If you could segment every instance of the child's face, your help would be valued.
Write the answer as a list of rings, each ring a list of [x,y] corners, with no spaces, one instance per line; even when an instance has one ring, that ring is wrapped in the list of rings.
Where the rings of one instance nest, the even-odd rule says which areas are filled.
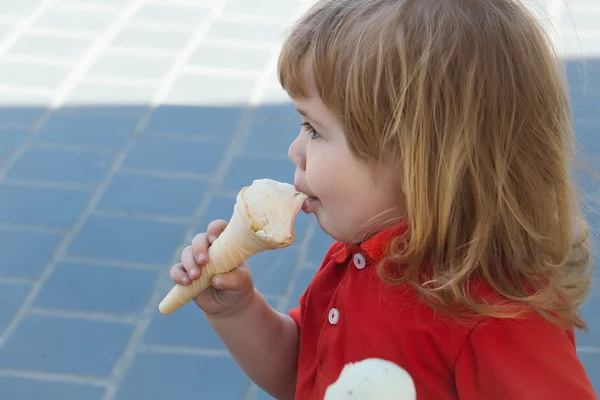
[[[295,184],[299,190],[315,198],[305,203],[304,212],[314,213],[322,229],[336,240],[349,243],[362,239],[360,235],[376,232],[389,224],[394,217],[401,217],[404,213],[404,204],[402,192],[396,174],[390,173],[391,169],[382,164],[375,168],[357,159],[351,152],[342,126],[312,89],[310,98],[294,100],[302,118],[302,130],[289,148],[289,157],[296,165]]]

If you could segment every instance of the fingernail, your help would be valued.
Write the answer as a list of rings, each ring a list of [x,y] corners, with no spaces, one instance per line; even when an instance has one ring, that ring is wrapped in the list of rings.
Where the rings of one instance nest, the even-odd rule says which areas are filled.
[[[200,254],[198,257],[198,263],[204,263],[206,260],[206,255],[204,254]]]
[[[223,283],[223,279],[219,277],[215,277],[213,281],[213,285],[216,287],[221,287]]]
[[[194,277],[199,275],[200,271],[197,269],[193,269],[190,271],[190,275]]]
[[[209,242],[211,243],[215,241],[216,240],[216,236],[212,235],[209,237]]]

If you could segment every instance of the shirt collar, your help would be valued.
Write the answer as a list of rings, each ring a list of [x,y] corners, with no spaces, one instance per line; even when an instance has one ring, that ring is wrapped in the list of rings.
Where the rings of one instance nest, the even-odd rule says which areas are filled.
[[[404,234],[407,229],[407,223],[405,217],[402,220],[372,236],[360,244],[345,244],[332,254],[332,258],[338,263],[341,263],[348,259],[349,256],[355,252],[360,252],[372,260],[379,260],[386,254],[386,247],[394,237]]]

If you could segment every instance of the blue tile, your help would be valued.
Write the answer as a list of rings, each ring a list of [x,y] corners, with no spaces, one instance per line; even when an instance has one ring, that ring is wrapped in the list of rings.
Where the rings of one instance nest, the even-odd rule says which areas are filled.
[[[590,296],[582,306],[581,311],[583,318],[587,322],[589,330],[588,332],[576,332],[577,340],[578,345],[600,347],[600,297],[596,296]]]
[[[255,400],[277,400],[262,390],[259,389],[258,393]]]
[[[0,251],[2,262],[0,262],[0,276],[15,277],[34,279],[38,277],[60,242],[62,235],[58,233],[44,232],[20,231],[0,228]]]
[[[600,120],[597,126],[590,125],[592,126],[582,126],[575,124],[575,132],[577,139],[584,148],[586,154],[599,155],[600,153]]]
[[[141,315],[152,292],[159,271],[137,270],[109,266],[83,265],[68,262],[59,264],[49,279],[44,285],[35,300],[35,307],[51,309],[60,309],[83,312],[96,312],[112,314],[130,314]]]
[[[599,90],[590,92],[582,92],[572,91],[570,94],[570,99],[573,119],[575,123],[578,123],[580,119],[587,122],[594,121],[594,125],[600,123],[600,88]]]
[[[129,324],[113,323],[81,319],[66,319],[42,316],[31,316],[22,321],[0,352],[0,368],[29,369],[45,372],[101,376],[109,376],[112,368],[122,353],[132,334],[134,326]]]
[[[18,130],[0,130],[0,166],[8,158],[19,144],[24,140],[25,136],[25,132]]]
[[[22,284],[0,283],[0,304],[3,304],[0,308],[0,334],[5,331],[6,328],[13,318],[16,313],[20,308],[31,287],[29,284]]]
[[[172,346],[179,346],[212,349],[225,349],[220,339],[207,321],[202,312],[192,300],[168,316],[164,316],[156,310],[149,326],[145,333],[144,342],[157,345]],[[171,286],[168,287],[161,299],[167,294]]]
[[[37,140],[44,142],[76,145],[89,146],[101,146],[106,147],[119,148],[125,145],[134,131],[137,121],[106,116],[83,115],[64,113],[55,113],[46,123],[37,135]]]
[[[288,153],[288,149],[300,130],[300,125],[292,122],[279,122],[277,123],[254,123],[251,127],[250,131],[247,136],[243,148],[243,153],[262,154],[272,157],[277,157],[286,158]]]
[[[91,215],[72,242],[68,251],[68,255],[102,259],[158,264],[168,263],[172,258],[175,248],[182,242],[187,225],[150,221],[108,217]]]
[[[600,353],[592,353],[584,352],[578,354],[579,358],[583,365],[589,377],[592,384],[593,388],[596,393],[600,393]]]
[[[268,104],[260,105],[253,114],[253,119],[258,122],[267,123],[278,123],[283,122],[295,124],[300,127],[301,121],[300,115],[291,101],[289,101],[283,104]]]
[[[569,84],[569,87],[576,91],[587,90],[596,88],[600,89],[600,60],[595,60],[588,59],[584,60],[569,60],[565,63],[567,79]]]
[[[188,172],[193,173],[213,173],[221,161],[225,148],[224,143],[201,142],[197,141],[158,137],[140,137],[136,142],[124,161],[124,167],[155,170]]]
[[[46,110],[44,107],[30,106],[23,106],[19,107],[13,106],[4,106],[0,108],[0,121],[4,124],[24,126],[31,126],[39,119]],[[19,67],[17,64],[17,70]],[[21,77],[23,74],[21,71]]]
[[[118,174],[113,178],[99,204],[97,209],[120,211],[131,213],[170,215],[180,217],[192,217],[203,198],[208,187],[208,183],[194,180],[122,174]]]
[[[229,221],[232,215],[235,202],[235,198],[229,197],[218,196],[213,198],[212,198],[207,209],[201,218],[196,228],[196,233],[206,231],[208,224],[214,220],[221,219]]]
[[[293,273],[296,268],[299,261],[299,254],[298,247],[293,245],[287,248],[280,249],[258,253],[247,260],[251,270],[255,286],[261,293],[269,295],[281,296],[285,294]]]
[[[86,205],[91,194],[89,191],[37,187],[13,186],[0,184],[0,222],[17,224],[63,228],[71,226],[80,215]]]
[[[334,240],[317,226],[313,233],[309,244],[307,258],[308,261],[315,264],[321,265],[326,254],[330,247],[334,242]]]
[[[28,149],[16,162],[7,174],[7,178],[32,179],[46,181],[66,182],[82,184],[98,184],[102,179],[110,166],[114,156],[113,154],[84,152],[68,150],[60,150]]]
[[[186,135],[193,136],[197,135],[212,136],[224,141],[228,139],[237,129],[245,109],[238,107],[204,107],[182,106],[169,106],[165,105],[156,109],[151,118],[144,132],[152,133]]]
[[[130,370],[124,380],[122,387],[116,396],[116,400],[158,400],[183,398],[188,398],[193,394],[201,393],[200,398],[205,399],[242,399],[249,382],[243,373],[230,357],[216,357],[185,355],[151,354],[141,354],[136,357]]]
[[[285,312],[289,311],[292,308],[298,307],[299,303],[299,299],[306,290],[316,272],[315,270],[309,269],[300,269],[295,282],[294,283],[292,294],[289,302],[287,308],[286,306]]]
[[[105,388],[100,387],[73,383],[51,382],[18,378],[13,377],[9,378],[0,377],[0,398],[10,400],[88,400],[102,400]]]
[[[293,183],[294,177],[295,165],[289,161],[283,160],[258,159],[241,157],[234,158],[234,160],[223,184],[223,189],[228,190],[238,191],[244,186],[248,186],[256,179],[268,178],[287,183]]]

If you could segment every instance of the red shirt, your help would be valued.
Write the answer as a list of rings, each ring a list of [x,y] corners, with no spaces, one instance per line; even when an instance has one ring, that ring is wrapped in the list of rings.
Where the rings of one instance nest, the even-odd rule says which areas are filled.
[[[405,229],[402,223],[371,238],[355,250],[339,242],[333,243],[320,268],[300,299],[299,307],[292,309],[289,314],[297,323],[300,335],[300,350],[295,398],[299,400],[322,400],[327,387],[336,380],[345,364],[373,357],[390,360],[403,368],[412,376],[416,387],[418,400],[537,400],[580,400],[597,399],[587,375],[577,356],[573,331],[566,331],[535,314],[520,320],[487,318],[470,325],[440,317],[429,307],[419,302],[417,295],[408,285],[387,285],[377,275],[375,261],[381,258],[387,241]]]

